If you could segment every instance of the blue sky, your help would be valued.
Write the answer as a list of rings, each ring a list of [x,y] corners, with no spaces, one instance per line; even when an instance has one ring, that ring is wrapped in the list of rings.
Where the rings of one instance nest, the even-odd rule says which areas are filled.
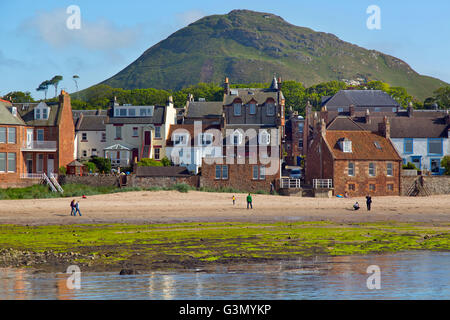
[[[0,11],[2,15],[0,22],[0,96],[15,90],[30,91],[36,99],[43,96],[34,90],[42,81],[58,74],[63,75],[64,79],[59,86],[70,92],[76,91],[72,78],[74,74],[80,75],[79,88],[83,89],[111,77],[136,59],[147,49],[179,29],[204,16],[214,14],[224,14],[234,9],[247,9],[277,14],[292,24],[311,28],[317,31],[333,33],[343,40],[370,49],[374,49],[398,57],[406,62],[419,73],[436,77],[450,83],[450,20],[448,16],[450,9],[450,0],[425,1],[335,0],[308,1],[300,0],[217,1],[213,0],[179,1],[130,0],[126,1],[43,0],[39,1],[25,0],[10,1],[0,0]],[[366,10],[369,5],[378,5],[381,10],[381,30],[370,30],[365,26],[368,15]],[[65,10],[71,5],[78,5],[81,11],[81,30],[70,30],[65,26],[68,15]]]

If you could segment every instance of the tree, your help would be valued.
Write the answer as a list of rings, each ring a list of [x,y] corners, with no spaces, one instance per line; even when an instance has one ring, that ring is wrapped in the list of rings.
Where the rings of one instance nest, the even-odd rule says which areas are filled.
[[[46,80],[44,81],[40,84],[36,90],[37,91],[44,91],[45,96],[44,100],[47,100],[47,93],[49,85],[51,85],[50,80]]]
[[[445,167],[445,175],[450,175],[450,156],[446,155],[448,156],[444,156],[441,161],[441,165],[444,169]]]
[[[30,92],[14,91],[15,92],[10,92],[3,97],[3,99],[10,100],[16,103],[20,103],[33,102],[35,101],[32,97]]]
[[[300,114],[304,114],[305,100],[305,89],[302,83],[294,81],[283,81],[282,84],[282,91],[285,98],[285,104],[287,107],[291,107],[295,110],[299,112]]]
[[[434,91],[435,96],[434,94],[435,101],[440,108],[443,109],[450,107],[450,86],[444,86]]]
[[[90,161],[90,162],[94,163],[100,173],[110,173],[111,169],[111,163],[110,159],[93,156]]]
[[[57,90],[59,83],[59,82],[63,80],[63,77],[61,75],[57,75],[53,77],[50,81],[50,85],[53,85],[55,88],[55,97],[57,97]]]
[[[412,102],[412,96],[410,96],[407,92],[405,88],[401,87],[392,87],[388,90],[388,94],[400,104],[403,108],[407,108],[408,107],[410,102]]]

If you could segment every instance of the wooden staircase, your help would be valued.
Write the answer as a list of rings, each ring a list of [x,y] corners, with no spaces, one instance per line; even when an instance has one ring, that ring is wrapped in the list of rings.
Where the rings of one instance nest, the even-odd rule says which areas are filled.
[[[417,196],[429,196],[431,195],[430,191],[426,188],[424,184],[424,180],[422,176],[419,177],[419,178],[414,181],[408,189],[407,195],[416,197]]]

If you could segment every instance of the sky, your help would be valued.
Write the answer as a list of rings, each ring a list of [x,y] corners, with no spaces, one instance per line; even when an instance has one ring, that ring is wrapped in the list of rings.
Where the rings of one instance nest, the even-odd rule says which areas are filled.
[[[14,1],[0,0],[0,11],[2,15],[0,22],[0,97],[11,91],[29,91],[36,98],[43,98],[43,93],[35,91],[40,83],[57,75],[65,77],[58,87],[69,92],[77,91],[72,76],[79,75],[78,84],[80,90],[98,83],[116,74],[139,57],[144,51],[181,28],[205,16],[215,14],[225,14],[234,9],[245,9],[276,14],[292,24],[334,34],[343,40],[368,49],[373,49],[402,59],[420,74],[432,76],[450,83],[450,0],[398,0],[394,1],[376,0],[323,0],[319,1],[289,0],[268,1],[264,0],[234,0],[220,1],[212,0],[180,1],[130,0],[126,1],[108,0],[39,0],[18,0]],[[373,12],[367,14],[367,8],[372,5],[380,7],[380,29],[369,29],[366,22]],[[67,11],[73,4],[79,8],[79,29],[73,15],[74,11]]]

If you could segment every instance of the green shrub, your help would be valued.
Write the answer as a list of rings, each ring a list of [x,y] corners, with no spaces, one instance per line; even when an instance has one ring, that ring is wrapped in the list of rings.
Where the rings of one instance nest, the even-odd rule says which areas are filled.
[[[163,166],[168,167],[166,166],[171,166],[171,161],[167,158],[169,157],[166,157],[162,158],[161,162]]]
[[[111,160],[109,159],[93,156],[90,161],[90,162],[94,163],[96,167],[100,173],[110,173],[111,171]]]
[[[444,169],[445,167],[445,175],[450,175],[450,156],[446,155],[448,156],[444,156],[441,161],[441,165]]]
[[[137,162],[138,166],[148,166],[159,167],[163,166],[163,163],[159,161],[154,160],[154,159],[147,158],[143,158],[138,163]]]
[[[66,175],[67,172],[67,168],[63,166],[59,167],[59,171],[58,169],[60,175],[64,175],[62,176]]]
[[[182,184],[177,184],[173,186],[173,189],[179,191],[177,192],[187,193],[188,191],[193,189],[192,187],[184,183],[180,183]]]
[[[409,162],[407,164],[402,166],[403,169],[410,170],[418,170],[418,169],[413,163]]]
[[[90,173],[93,173],[97,171],[97,168],[95,163],[91,162],[85,162],[84,164],[87,168]]]

